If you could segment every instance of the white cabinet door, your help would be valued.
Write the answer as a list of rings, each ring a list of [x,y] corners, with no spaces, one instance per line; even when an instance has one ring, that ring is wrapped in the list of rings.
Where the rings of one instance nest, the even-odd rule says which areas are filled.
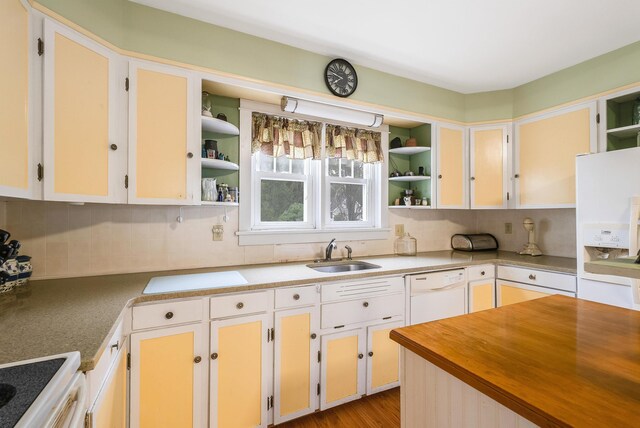
[[[508,204],[509,180],[508,174],[509,170],[508,160],[509,124],[474,127],[469,129],[470,151],[470,209],[506,209]]]
[[[88,411],[87,428],[102,428],[123,427],[127,427],[127,379],[128,375],[127,368],[127,357],[128,349],[125,345],[120,349],[115,357],[114,362],[107,375],[106,379],[95,400],[90,406]]]
[[[126,94],[121,67],[122,61],[120,57],[103,46],[56,22],[45,19],[44,28],[45,51],[44,56],[44,101],[43,108],[44,152],[44,196],[46,200],[86,202],[126,203],[125,181],[127,158],[127,145],[124,121]]]
[[[471,313],[488,309],[495,308],[495,278],[487,278],[487,279],[472,281],[469,282],[469,313]]]
[[[359,398],[365,394],[366,359],[365,361],[366,343],[365,329],[362,328],[343,332],[323,335],[321,341],[321,388],[320,409],[324,410]]]
[[[368,395],[395,387],[399,385],[399,365],[400,345],[389,338],[389,334],[392,329],[399,328],[404,326],[404,322],[393,322],[367,327],[367,374],[366,391]]]
[[[468,149],[466,135],[466,129],[460,126],[445,124],[438,124],[436,132],[437,162],[437,204],[436,208],[461,209],[469,208],[468,187]]]
[[[319,324],[319,314],[317,306],[275,312],[274,373],[274,423],[278,424],[313,412],[319,407],[317,388],[319,381],[319,366],[318,353],[320,349]]]
[[[198,201],[200,170],[200,152],[199,105],[201,97],[196,92],[195,75],[182,69],[141,61],[130,61],[129,68],[129,171],[128,177],[129,202],[139,204],[192,204]]]

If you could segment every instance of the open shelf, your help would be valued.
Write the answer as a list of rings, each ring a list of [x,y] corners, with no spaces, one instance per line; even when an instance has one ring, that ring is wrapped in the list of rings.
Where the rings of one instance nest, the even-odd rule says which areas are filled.
[[[621,138],[635,137],[640,131],[640,124],[636,124],[638,125],[633,125],[616,128],[607,130],[607,135],[612,135],[616,137]]]
[[[431,179],[431,177],[429,176],[400,176],[398,177],[390,177],[389,179],[390,181],[411,182],[423,181]]]
[[[409,155],[413,155],[418,153],[422,153],[431,150],[431,148],[429,147],[420,146],[416,146],[414,147],[404,147],[389,149],[389,152],[395,154]]]
[[[413,205],[409,206],[403,205],[391,205],[387,207],[390,209],[432,209],[432,206],[428,205],[429,206],[419,205]]]
[[[202,168],[208,169],[212,169],[225,170],[235,171],[239,170],[239,165],[235,163],[227,161],[216,159],[212,159],[202,158],[201,160],[202,164]]]
[[[207,201],[201,201],[202,206],[203,205],[212,206],[228,206],[230,207],[239,206],[239,203],[233,202],[227,202]]]
[[[216,118],[212,118],[205,116],[201,116],[202,130],[213,133],[220,136],[235,136],[239,135],[239,129],[233,124]]]

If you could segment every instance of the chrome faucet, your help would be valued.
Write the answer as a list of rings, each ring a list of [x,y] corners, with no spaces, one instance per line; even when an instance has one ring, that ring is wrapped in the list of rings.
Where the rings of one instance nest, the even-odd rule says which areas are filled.
[[[325,261],[331,261],[332,250],[337,249],[337,244],[335,243],[336,239],[334,237],[330,242],[326,248],[325,253]]]

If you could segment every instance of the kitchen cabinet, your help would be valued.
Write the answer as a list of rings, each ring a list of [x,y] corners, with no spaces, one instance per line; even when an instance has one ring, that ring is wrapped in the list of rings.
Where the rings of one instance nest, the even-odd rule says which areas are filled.
[[[365,380],[366,362],[364,358],[366,345],[364,329],[360,328],[352,330],[324,335],[321,341],[321,390],[320,409],[322,410],[360,398],[365,392]]]
[[[267,426],[267,411],[271,404],[272,399],[267,392],[267,378],[270,374],[266,358],[269,350],[268,321],[267,313],[221,320],[211,321],[210,366],[210,426],[214,428]]]
[[[469,128],[470,160],[470,209],[506,209],[509,197],[508,153],[509,131],[508,124],[474,127]]]
[[[438,124],[436,133],[437,153],[437,208],[458,209],[462,209],[469,208],[468,188],[468,148],[465,127],[447,124]]]
[[[317,306],[310,306],[301,308],[278,311],[275,313],[274,370],[274,423],[278,424],[314,412],[318,407],[319,364],[318,357],[320,340],[319,333],[319,315]],[[315,287],[304,287],[313,289],[315,294]]]
[[[203,414],[206,392],[206,349],[203,340],[205,329],[202,323],[131,333],[131,377],[130,381],[131,401],[130,426],[134,428],[141,427],[187,427],[204,426],[206,418],[206,410]]]
[[[496,285],[496,298],[498,307],[510,304],[517,303],[542,297],[554,294],[560,294],[568,296],[575,297],[577,288],[575,275],[557,273],[533,269],[520,268],[509,266],[498,266]]]
[[[404,326],[404,322],[393,322],[367,327],[367,372],[366,393],[371,394],[395,387],[399,385],[399,355],[400,349],[398,344],[390,339],[389,335],[392,329],[399,328]]]
[[[44,19],[44,47],[43,121],[44,199],[56,201],[126,203],[125,179],[127,159],[127,144],[123,118],[125,86],[120,57],[103,46],[56,22]]]
[[[515,126],[515,157],[514,176],[517,208],[556,208],[575,207],[575,156],[582,154],[597,151],[596,102],[589,102],[557,110],[552,112],[518,121]]]
[[[600,122],[599,133],[599,151],[603,152],[631,148],[640,146],[640,141],[638,136],[640,131],[640,124],[634,123],[633,118],[633,109],[635,104],[640,96],[640,87],[634,87],[613,93],[599,99],[598,111],[602,117]]]
[[[128,349],[124,345],[118,352],[113,366],[108,374],[104,384],[96,399],[90,407],[87,413],[86,428],[100,428],[123,427],[127,427],[127,405],[128,401],[127,396],[127,359]]]
[[[0,196],[29,198],[34,196],[38,185],[36,169],[38,151],[41,147],[37,142],[39,121],[35,120],[35,111],[39,111],[38,103],[39,75],[39,61],[32,33],[35,20],[30,16],[27,4],[19,0],[5,0],[0,5],[0,38],[3,42],[0,46],[0,100],[0,159],[4,160],[0,173]]]
[[[200,188],[199,180],[200,176],[200,133],[199,110],[200,98],[194,76],[189,72],[181,69],[148,62],[129,61],[129,152],[128,199],[130,203],[143,204],[191,204],[199,200],[196,194]]]
[[[469,313],[495,308],[496,304],[495,293],[495,266],[491,265],[481,265],[467,268],[468,273],[469,301]]]

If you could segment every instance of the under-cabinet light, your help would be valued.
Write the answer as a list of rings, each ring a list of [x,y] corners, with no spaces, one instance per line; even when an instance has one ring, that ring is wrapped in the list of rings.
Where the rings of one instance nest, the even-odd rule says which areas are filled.
[[[375,128],[379,127],[383,123],[384,115],[355,110],[319,103],[283,96],[281,102],[281,109],[286,112],[303,114],[328,119],[351,123],[365,126]]]

